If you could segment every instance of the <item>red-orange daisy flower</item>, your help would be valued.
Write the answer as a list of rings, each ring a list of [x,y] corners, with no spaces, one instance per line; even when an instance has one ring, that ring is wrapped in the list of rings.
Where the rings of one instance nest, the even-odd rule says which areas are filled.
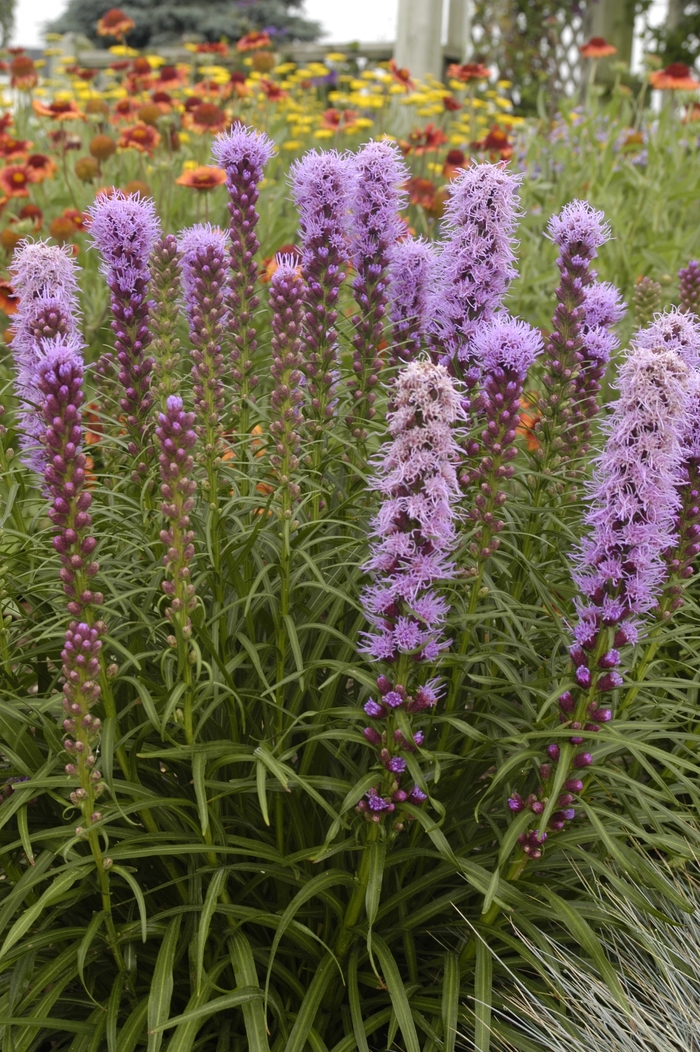
[[[277,102],[288,97],[288,93],[284,91],[276,84],[264,78],[259,81],[260,88],[265,95],[270,101]]]
[[[245,74],[239,71],[232,71],[229,81],[229,87],[239,98],[243,98],[251,94],[251,90],[247,83]]]
[[[25,158],[33,143],[27,140],[18,140],[10,136],[4,134],[0,134],[0,156],[8,160]]]
[[[184,86],[187,82],[189,78],[189,73],[186,66],[179,66],[165,65],[160,68],[154,86],[162,88],[173,89],[179,86]]]
[[[335,131],[352,129],[356,124],[358,115],[356,111],[348,110],[340,111],[336,109],[327,109],[321,116],[321,127]]]
[[[34,183],[40,183],[54,175],[57,170],[57,165],[50,156],[42,154],[32,154],[27,159],[24,165],[29,173],[30,181]]]
[[[261,48],[268,48],[271,42],[268,32],[253,31],[238,40],[235,48],[240,52],[244,52],[254,50]]]
[[[223,85],[212,79],[204,79],[193,86],[192,90],[200,99],[209,100],[212,98],[223,99],[228,98],[231,93],[231,86],[227,83]]]
[[[411,78],[409,70],[405,68],[399,68],[393,58],[389,62],[388,67],[393,79],[404,88],[407,92],[413,89],[414,83]]]
[[[452,95],[443,96],[443,105],[445,110],[449,112],[455,112],[461,109],[462,105],[456,97]]]
[[[32,108],[37,115],[51,118],[60,121],[64,120],[85,119],[84,116],[72,100],[55,100],[47,106],[38,99],[32,99]]]
[[[25,91],[31,90],[38,84],[38,75],[33,60],[28,56],[22,54],[15,57],[10,64],[11,87]]]
[[[110,119],[112,123],[117,124],[124,120],[132,119],[138,108],[138,103],[129,98],[122,98],[115,103],[113,116]]]
[[[105,14],[97,23],[97,31],[100,36],[111,36],[117,38],[121,38],[135,27],[134,21],[130,18],[119,8],[111,8]]]
[[[448,152],[446,156],[442,171],[444,178],[451,180],[468,165],[464,152],[458,149],[453,149]]]
[[[19,297],[10,283],[4,280],[0,280],[0,309],[5,315],[10,316],[14,315],[17,311],[19,302]]]
[[[198,134],[204,134],[208,132],[212,134],[219,134],[229,122],[224,111],[211,102],[203,102],[184,113],[182,119],[183,127],[191,130]]]
[[[161,90],[157,90],[152,93],[151,100],[159,109],[162,114],[167,114],[173,111],[173,101],[171,96],[168,92]]]
[[[224,184],[226,180],[226,174],[224,170],[213,166],[201,166],[191,169],[187,169],[175,180],[177,184],[186,187],[199,191],[207,191]]]
[[[540,442],[536,429],[537,424],[541,418],[541,413],[538,407],[538,395],[531,393],[525,393],[519,402],[521,410],[516,428],[516,434],[523,438],[528,450],[532,452],[539,448]]]
[[[33,223],[35,232],[38,232],[43,227],[43,212],[36,204],[30,203],[23,205],[18,214],[18,220],[29,220]]]
[[[195,53],[204,54],[215,54],[226,55],[228,52],[228,45],[223,42],[204,42],[196,45],[195,49]]]
[[[605,57],[611,56],[617,53],[617,48],[610,44],[602,37],[593,37],[589,42],[579,48],[580,54],[585,58],[597,59]]]
[[[154,127],[141,123],[137,123],[136,125],[123,129],[120,135],[118,145],[123,148],[133,148],[141,152],[151,155],[161,140],[161,135]]]
[[[418,205],[430,211],[435,203],[436,186],[431,180],[419,177],[411,177],[406,185],[409,195],[410,204]]]
[[[471,144],[473,148],[490,154],[493,159],[498,158],[502,160],[507,160],[512,156],[513,150],[512,146],[505,131],[494,125],[483,140],[478,141]]]
[[[484,64],[478,63],[452,64],[448,67],[447,74],[448,78],[457,80],[466,83],[472,80],[479,80],[488,79],[490,75],[490,70]]]
[[[447,137],[441,129],[437,128],[432,123],[427,125],[422,129],[416,129],[410,133],[406,142],[402,142],[401,147],[405,154],[412,152],[418,155],[437,150],[441,146],[448,141]]]
[[[29,194],[28,187],[32,181],[30,173],[26,166],[8,166],[0,170],[0,188],[5,195],[9,197],[27,197]]]
[[[661,71],[654,71],[649,76],[649,81],[654,88],[661,90],[694,90],[700,87],[700,82],[694,79],[688,66],[682,63],[673,63]]]

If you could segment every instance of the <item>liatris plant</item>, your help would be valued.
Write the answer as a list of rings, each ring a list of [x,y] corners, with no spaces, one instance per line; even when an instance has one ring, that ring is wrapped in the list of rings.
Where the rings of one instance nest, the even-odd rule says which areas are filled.
[[[137,475],[143,475],[147,468],[149,433],[151,429],[150,410],[153,399],[149,384],[153,361],[147,352],[151,337],[148,326],[149,300],[150,258],[160,230],[153,203],[136,195],[126,195],[118,190],[111,194],[99,194],[89,211],[91,239],[101,254],[103,272],[110,290],[113,319],[111,326],[115,336],[115,350],[119,368],[119,380],[123,388],[120,403],[129,437],[128,452],[135,462]]]
[[[265,167],[275,152],[273,143],[265,134],[239,125],[217,138],[213,146],[214,158],[226,173],[230,216],[229,237],[230,267],[228,305],[231,317],[229,332],[234,381],[236,385],[237,409],[240,431],[246,435],[248,431],[249,409],[252,393],[259,379],[254,373],[254,357],[257,345],[256,331],[253,325],[253,313],[260,302],[255,290],[257,278],[257,265],[255,258],[259,245],[255,230],[259,219],[256,206]]]
[[[199,437],[201,454],[204,458],[207,472],[207,484],[210,500],[215,501],[218,488],[216,465],[222,453],[222,417],[224,406],[223,376],[225,372],[222,344],[228,319],[228,313],[225,302],[227,272],[226,261],[228,253],[226,238],[223,232],[208,225],[197,225],[183,232],[180,239],[180,248],[182,255],[182,283],[192,345],[194,400],[196,415],[196,429]]]
[[[353,377],[347,382],[354,403],[346,420],[354,438],[364,442],[367,436],[365,423],[375,416],[376,389],[382,368],[380,345],[384,337],[385,317],[389,296],[389,267],[392,253],[405,227],[399,213],[407,197],[402,188],[408,178],[408,171],[396,146],[384,141],[367,143],[353,159],[350,184],[351,234],[350,248],[356,276],[353,282],[353,292],[359,311],[353,317]]]
[[[299,214],[299,226],[302,249],[302,275],[304,282],[304,368],[309,398],[309,423],[318,432],[327,429],[336,411],[339,375],[337,321],[339,290],[345,278],[344,268],[347,258],[349,183],[351,172],[350,159],[334,151],[323,153],[311,151],[293,165],[290,171],[292,190]],[[323,450],[319,448],[315,469],[319,469]]]
[[[393,250],[389,272],[390,280],[390,304],[392,327],[389,363],[393,365],[414,359],[420,352],[428,325],[428,307],[436,258],[432,245],[420,239],[407,238],[398,243]]]
[[[584,370],[585,292],[596,278],[591,266],[599,248],[609,239],[610,231],[602,212],[594,210],[586,201],[573,201],[549,221],[548,235],[559,249],[557,264],[560,271],[560,283],[556,291],[557,305],[552,322],[552,333],[545,346],[546,359],[543,380],[546,391],[541,407],[544,417],[544,445],[541,451],[546,463],[554,456],[557,460],[570,458],[576,455],[581,435],[577,426],[577,401],[586,393],[587,383],[578,380]]]
[[[687,267],[681,268],[678,273],[679,283],[679,301],[681,310],[697,314],[700,303],[700,262],[693,260],[688,263]]]
[[[500,308],[509,285],[515,275],[513,239],[518,217],[519,199],[517,192],[521,177],[510,172],[505,165],[471,165],[452,182],[442,227],[443,236],[434,273],[434,283],[429,312],[429,330],[434,352],[440,362],[447,364],[472,387],[478,378],[478,367],[474,360],[472,341],[481,324],[492,320],[494,312]]]
[[[281,509],[283,518],[289,520],[292,515],[292,505],[300,493],[300,486],[293,480],[299,465],[299,454],[303,421],[302,408],[304,397],[302,386],[302,346],[303,284],[292,259],[278,256],[278,266],[271,283],[270,298],[272,310],[272,354],[271,373],[275,382],[270,398],[271,423],[270,434],[274,443],[274,452],[270,454],[269,461],[281,488]]]
[[[599,409],[598,398],[602,382],[612,354],[619,346],[619,340],[613,328],[625,315],[625,306],[617,289],[609,283],[595,281],[584,289],[583,318],[580,330],[582,356],[579,370],[573,381],[574,425],[577,430],[576,438],[580,454],[587,452],[592,434],[592,420]]]
[[[612,716],[611,696],[622,684],[620,648],[637,640],[639,620],[656,606],[667,572],[663,554],[674,545],[686,427],[693,393],[699,383],[676,352],[658,345],[653,349],[638,345],[623,364],[619,380],[620,394],[609,425],[609,436],[591,488],[591,508],[585,517],[590,529],[575,557],[574,579],[582,596],[577,602],[577,621],[570,653],[574,668],[573,682],[559,697],[563,735],[547,747],[548,759],[540,766],[541,788],[525,800],[517,794],[508,802],[515,813],[527,807],[540,817],[537,830],[520,834],[520,843],[527,857],[538,859],[548,830],[560,830],[576,814],[571,805],[584,788],[581,776],[594,760],[587,744]]]
[[[153,359],[152,388],[159,394],[162,404],[170,394],[176,394],[179,387],[179,377],[177,373],[180,343],[176,331],[180,310],[178,299],[174,294],[180,282],[180,263],[177,237],[167,234],[157,240],[152,251],[150,261],[151,281],[150,285],[149,326],[151,341],[149,349]]]
[[[648,276],[640,276],[635,284],[633,298],[633,304],[637,323],[641,328],[649,325],[661,302],[661,285]]]

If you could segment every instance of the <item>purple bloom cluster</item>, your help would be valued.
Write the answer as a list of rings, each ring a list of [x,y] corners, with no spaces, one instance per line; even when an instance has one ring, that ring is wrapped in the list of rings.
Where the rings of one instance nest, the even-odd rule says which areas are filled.
[[[460,396],[446,369],[422,359],[408,364],[397,375],[392,394],[392,408],[387,417],[390,437],[377,458],[375,475],[370,485],[381,493],[383,504],[373,523],[372,553],[364,568],[376,581],[362,596],[366,616],[375,631],[364,633],[363,651],[375,660],[394,662],[402,655],[412,655],[431,662],[448,643],[441,638],[448,605],[434,590],[434,583],[451,577],[455,567],[448,557],[455,544],[454,505],[460,494],[456,468],[460,455],[454,429],[464,418]]]
[[[194,553],[194,533],[190,528],[190,513],[194,505],[195,481],[191,478],[194,462],[191,451],[197,440],[193,428],[194,414],[185,411],[180,396],[169,396],[166,401],[165,411],[159,413],[156,435],[160,448],[159,459],[161,479],[162,513],[170,522],[169,526],[160,532],[160,539],[167,549],[163,559],[166,575],[161,587],[171,601],[166,613],[168,619],[185,641],[191,637],[191,624],[189,615],[195,604],[194,587],[191,583],[190,563]],[[167,640],[172,647],[177,646],[177,636],[171,634]]]
[[[350,189],[351,227],[351,256],[356,272],[352,290],[360,312],[353,317],[354,332],[353,377],[348,384],[353,396],[353,405],[346,421],[356,439],[364,440],[366,433],[363,422],[374,418],[375,389],[383,364],[378,350],[384,334],[384,322],[389,296],[389,265],[396,243],[405,231],[405,225],[399,213],[407,198],[404,186],[409,174],[396,143],[370,141],[352,158]]]
[[[305,349],[304,371],[306,376],[310,411],[317,428],[322,427],[333,416],[337,402],[338,364],[338,345],[335,327],[339,289],[345,277],[344,268],[347,258],[349,187],[351,167],[349,158],[332,151],[321,153],[311,151],[293,164],[290,174],[294,199],[298,209],[301,238],[305,311],[303,324]]]
[[[609,283],[595,281],[584,289],[583,316],[580,328],[581,350],[580,369],[574,378],[573,411],[573,422],[577,429],[577,442],[582,453],[588,450],[587,443],[593,435],[590,422],[598,410],[598,396],[611,354],[619,347],[619,340],[613,328],[625,315],[626,308],[616,287]]]
[[[685,312],[699,313],[700,301],[700,262],[692,259],[685,268],[681,268],[678,273],[680,309]]]
[[[545,348],[548,360],[543,379],[547,392],[542,408],[549,425],[547,438],[551,449],[557,449],[561,455],[572,456],[581,440],[576,401],[581,395],[588,396],[588,379],[581,380],[581,391],[577,386],[580,373],[584,370],[584,338],[586,289],[596,280],[590,264],[597,255],[597,250],[610,238],[610,230],[602,212],[596,211],[586,201],[572,201],[550,219],[547,234],[560,250],[557,265],[560,271],[560,283],[556,291],[557,304],[552,323],[552,332]],[[589,349],[594,357],[595,349],[592,341]]]
[[[496,488],[502,481],[512,477],[514,469],[510,463],[516,455],[515,436],[520,410],[520,401],[529,368],[542,350],[542,339],[540,333],[525,323],[503,314],[477,332],[473,341],[473,355],[482,375],[481,389],[473,405],[484,425],[481,433],[467,444],[466,451],[470,458],[480,458],[477,464],[461,476],[460,480],[465,486],[481,482],[468,516],[479,526],[470,546],[470,552],[475,559],[482,560],[489,558],[501,544],[498,536],[505,523],[498,516],[498,510],[506,501],[506,492]]]
[[[591,507],[585,518],[590,530],[575,555],[573,577],[582,597],[577,602],[577,622],[570,654],[573,665],[573,683],[559,696],[560,720],[571,735],[560,744],[552,742],[547,749],[548,759],[540,769],[543,786],[524,801],[516,794],[508,804],[513,811],[529,807],[536,815],[545,812],[554,765],[567,764],[566,793],[556,801],[560,809],[549,815],[549,830],[560,830],[571,816],[572,793],[580,793],[584,785],[574,771],[586,769],[594,761],[584,742],[612,717],[610,694],[622,685],[620,648],[637,640],[639,618],[654,608],[668,571],[663,554],[676,544],[676,518],[681,504],[678,491],[684,454],[684,440],[691,408],[699,394],[698,380],[675,351],[662,347],[648,349],[640,338],[622,366],[618,384],[620,394],[606,427],[609,436],[590,487]],[[529,855],[536,848],[524,833],[520,843]]]
[[[228,320],[228,312],[226,304],[226,280],[227,238],[222,231],[209,225],[197,225],[182,232],[179,243],[182,256],[182,283],[192,345],[194,400],[197,423],[196,429],[204,455],[211,463],[219,455],[222,429],[221,418],[224,406],[224,390],[222,378],[225,370],[222,343]]]
[[[504,163],[492,164],[485,163],[468,167],[452,182],[443,222],[445,233],[434,272],[434,288],[429,311],[429,330],[434,352],[440,362],[449,365],[472,386],[479,375],[473,360],[472,339],[482,323],[490,321],[502,304],[510,282],[515,276],[514,234],[517,222],[519,201],[517,189],[522,177],[509,171]]]
[[[101,691],[99,685],[101,637],[106,631],[106,625],[100,621],[90,624],[84,621],[72,621],[67,630],[61,655],[63,680],[63,708],[66,715],[62,726],[68,736],[64,742],[64,747],[70,758],[64,769],[68,775],[78,780],[79,786],[70,795],[71,802],[80,809],[87,827],[101,820],[103,816],[96,808],[96,801],[103,789],[100,772],[96,767],[96,756],[101,720],[90,713],[99,700]],[[77,826],[76,835],[84,833],[83,827]]]
[[[179,350],[180,344],[176,332],[180,311],[179,301],[173,293],[180,281],[180,258],[177,238],[171,234],[160,237],[154,246],[150,259],[151,279],[150,283],[149,324],[151,336],[150,351],[153,357],[153,367],[152,386],[158,393],[161,400],[178,391],[180,382],[177,367],[180,360]]]
[[[390,285],[389,290],[392,331],[390,365],[395,365],[400,362],[413,360],[420,352],[422,339],[427,332],[429,302],[436,257],[431,245],[421,239],[407,238],[397,243],[392,253],[389,271]]]
[[[230,311],[231,323],[228,331],[232,344],[233,378],[238,389],[242,430],[247,431],[248,402],[252,391],[257,384],[257,378],[253,373],[253,356],[257,345],[255,329],[252,324],[253,313],[259,302],[255,292],[257,277],[257,265],[255,259],[259,244],[255,231],[259,218],[256,207],[265,166],[274,154],[274,144],[264,133],[238,125],[216,138],[212,148],[217,163],[226,171],[230,218],[229,237],[230,266],[228,307]]]
[[[677,308],[673,307],[663,313],[655,316],[651,324],[636,335],[635,346],[648,350],[664,349],[672,351],[679,355],[690,369],[700,368],[700,321],[693,313],[685,313]]]
[[[146,352],[151,338],[148,322],[149,261],[159,233],[159,224],[153,202],[135,195],[127,195],[118,190],[109,196],[105,193],[98,195],[88,213],[90,217],[90,235],[102,258],[102,269],[110,289],[113,318],[111,326],[115,336],[115,348],[123,394],[120,403],[130,440],[128,448],[131,457],[144,456],[145,440],[149,427],[149,412],[153,399],[150,389],[150,378],[153,362]],[[147,466],[142,461],[138,467],[139,474],[145,472]]]
[[[274,451],[269,458],[270,464],[284,491],[293,501],[300,494],[299,486],[291,479],[299,464],[300,430],[303,423],[302,404],[304,400],[302,364],[302,352],[303,284],[292,259],[281,256],[277,259],[278,267],[271,280],[270,301],[272,309],[272,354],[271,373],[275,382],[270,398],[271,420],[269,430],[274,443]],[[291,510],[285,506],[285,513]]]

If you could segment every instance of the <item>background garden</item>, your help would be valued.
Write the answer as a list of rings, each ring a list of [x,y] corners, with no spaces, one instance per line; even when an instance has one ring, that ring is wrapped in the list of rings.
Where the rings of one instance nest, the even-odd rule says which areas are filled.
[[[159,16],[75,0],[41,56],[6,46],[0,119],[1,393],[0,466],[0,1045],[3,1052],[241,1052],[698,1050],[698,588],[694,569],[700,550],[700,122],[695,4],[671,4],[666,25],[647,31],[640,68],[630,72],[628,19],[607,38],[583,34],[608,8],[535,3],[471,4],[471,48],[423,74],[360,50],[294,52],[317,34],[294,3],[212,4],[211,20],[151,42]]]

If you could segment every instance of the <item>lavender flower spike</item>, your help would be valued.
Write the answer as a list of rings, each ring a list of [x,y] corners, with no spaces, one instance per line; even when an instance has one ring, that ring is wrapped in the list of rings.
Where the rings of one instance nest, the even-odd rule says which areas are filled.
[[[700,320],[692,313],[673,307],[666,311],[656,315],[649,326],[636,334],[635,347],[651,349],[668,349],[678,354],[689,368],[697,370],[700,366]]]
[[[301,339],[303,304],[303,284],[292,259],[278,255],[278,267],[271,281],[270,300],[273,311],[272,320],[273,335],[271,372],[275,383],[270,398],[270,434],[275,444],[274,452],[270,456],[270,463],[282,489],[282,515],[287,518],[291,517],[291,502],[299,496],[300,488],[293,478],[299,463],[299,452],[301,441],[300,430],[303,423],[302,404],[304,400],[302,364]]]
[[[460,492],[455,468],[461,456],[456,432],[464,417],[461,396],[445,368],[422,358],[405,365],[396,376],[388,420],[389,439],[376,459],[372,487],[382,494],[382,505],[373,525],[373,538],[365,569],[373,575],[374,583],[360,597],[372,631],[365,633],[361,648],[372,660],[385,662],[393,668],[392,680],[381,674],[378,679],[379,699],[369,698],[364,709],[372,724],[383,723],[382,733],[371,725],[364,730],[365,740],[374,748],[383,771],[356,809],[370,822],[380,822],[384,815],[392,815],[393,830],[400,833],[409,817],[401,811],[402,804],[420,805],[428,796],[422,787],[403,788],[401,782],[408,765],[405,757],[423,744],[424,732],[411,726],[413,719],[437,704],[440,694],[439,680],[425,677],[424,668],[433,664],[445,647],[444,626],[449,607],[434,586],[453,575],[455,566],[450,557],[456,543],[455,505]]]
[[[238,125],[215,139],[212,150],[217,163],[226,171],[229,196],[230,242],[229,307],[231,317],[230,334],[233,344],[231,355],[233,366],[233,376],[238,392],[240,430],[247,435],[250,396],[259,379],[253,373],[253,356],[257,347],[255,330],[252,324],[253,313],[259,302],[255,292],[257,277],[257,265],[254,258],[259,246],[255,231],[259,217],[255,207],[259,196],[259,184],[262,180],[265,167],[275,151],[273,142],[264,133]]]
[[[180,311],[180,305],[173,291],[178,287],[180,278],[180,262],[177,238],[171,234],[165,234],[156,241],[150,259],[151,280],[148,324],[151,334],[150,351],[153,357],[152,392],[156,391],[162,406],[169,394],[176,394],[179,389],[180,381],[177,369],[180,359],[180,341],[176,334]]]
[[[612,716],[611,693],[623,684],[621,648],[637,639],[639,620],[656,606],[667,574],[664,554],[677,543],[677,515],[681,504],[679,493],[688,423],[700,390],[698,379],[673,349],[641,347],[638,341],[621,368],[618,384],[620,395],[606,426],[609,436],[589,490],[591,506],[585,520],[590,530],[574,556],[573,578],[581,595],[576,604],[578,617],[570,654],[573,665],[572,682],[559,698],[561,721],[572,735],[548,746],[548,761],[540,769],[543,786],[529,799],[540,829],[560,830],[572,816],[567,809],[574,797],[554,799],[551,792],[555,766],[566,764],[565,791],[579,793],[585,788],[578,772],[590,766],[594,759],[585,744]],[[527,855],[533,846],[525,833],[519,842]]]
[[[221,418],[224,406],[224,389],[222,379],[225,368],[222,352],[222,342],[229,315],[225,303],[226,279],[227,239],[224,232],[207,224],[194,226],[181,232],[179,245],[182,256],[182,283],[192,345],[194,396],[196,427],[207,469],[210,500],[215,499],[217,486],[215,464],[221,452],[222,423]]]
[[[691,260],[685,268],[681,268],[678,273],[680,309],[686,313],[700,313],[700,263],[696,260]]]
[[[346,420],[354,437],[363,441],[366,437],[365,422],[373,418],[376,395],[373,389],[378,383],[382,364],[379,348],[384,332],[384,321],[388,300],[388,269],[392,253],[399,238],[406,230],[399,213],[406,201],[406,193],[403,189],[409,174],[397,147],[394,143],[370,141],[353,157],[350,202],[352,214],[351,231],[351,254],[357,275],[353,283],[353,292],[360,311],[353,318],[354,331],[353,378],[347,383],[353,398],[353,406]]]
[[[120,368],[119,380],[124,390],[120,405],[126,416],[130,455],[143,457],[146,452],[145,442],[149,426],[149,411],[153,401],[150,389],[150,378],[153,362],[146,352],[150,339],[148,312],[149,260],[159,233],[159,224],[153,202],[138,195],[127,195],[118,190],[111,195],[99,194],[88,212],[90,216],[90,235],[102,258],[102,269],[110,289],[113,318],[111,326],[115,335],[115,350]],[[147,468],[142,459],[137,470],[142,475]]]
[[[522,177],[509,171],[504,163],[472,165],[451,182],[443,224],[446,235],[440,246],[429,311],[429,330],[435,358],[447,365],[472,386],[479,374],[473,359],[472,340],[480,324],[489,321],[501,306],[511,280],[515,277],[514,235],[518,216],[519,199],[517,190]]]
[[[312,150],[295,162],[290,171],[293,196],[298,209],[301,238],[305,310],[303,326],[305,349],[304,371],[307,379],[310,413],[316,431],[322,430],[334,413],[337,402],[338,364],[338,345],[335,327],[339,289],[345,277],[349,216],[348,186],[351,170],[349,158],[334,151],[320,153]]]
[[[566,205],[559,214],[550,219],[546,235],[560,248],[557,263],[561,275],[560,284],[556,291],[557,304],[552,323],[552,334],[545,348],[548,360],[543,382],[548,392],[541,404],[546,420],[547,454],[554,450],[561,456],[572,457],[579,443],[575,402],[580,393],[577,389],[577,379],[584,363],[582,327],[584,323],[586,290],[596,278],[590,266],[599,249],[610,237],[610,229],[602,212],[594,210],[588,202],[575,200]]]
[[[68,246],[56,246],[43,241],[33,241],[26,239],[20,242],[15,249],[10,269],[12,274],[14,287],[20,294],[20,304],[44,296],[64,296],[72,300],[76,299],[78,290],[77,267]]]
[[[619,345],[619,340],[612,327],[625,316],[626,308],[617,289],[611,283],[595,281],[586,287],[584,294],[582,323],[580,328],[581,348],[581,360],[580,369],[574,380],[574,421],[578,428],[577,442],[581,453],[586,452],[592,433],[590,422],[598,410],[598,396],[610,357]]]
[[[390,279],[390,302],[392,325],[392,340],[390,364],[395,365],[401,361],[410,361],[420,353],[422,338],[426,331],[428,320],[428,303],[436,257],[432,245],[421,239],[407,238],[396,245],[392,254],[389,273]]]

